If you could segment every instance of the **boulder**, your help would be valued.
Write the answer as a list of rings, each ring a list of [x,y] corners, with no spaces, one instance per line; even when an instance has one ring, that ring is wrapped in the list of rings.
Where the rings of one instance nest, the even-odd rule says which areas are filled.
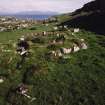
[[[4,79],[2,78],[0,78],[0,83],[3,83],[4,81]]]
[[[61,48],[61,52],[65,54],[70,54],[72,52],[72,48]]]
[[[81,48],[83,49],[87,49],[88,48],[86,44],[85,43],[81,43]]]
[[[79,28],[75,28],[74,31],[74,33],[77,33],[81,30]]]
[[[81,49],[76,45],[74,46],[73,47],[73,52],[77,52]]]
[[[58,30],[58,27],[53,27],[54,30]]]
[[[60,50],[57,50],[56,52],[58,57],[62,57],[63,56]]]

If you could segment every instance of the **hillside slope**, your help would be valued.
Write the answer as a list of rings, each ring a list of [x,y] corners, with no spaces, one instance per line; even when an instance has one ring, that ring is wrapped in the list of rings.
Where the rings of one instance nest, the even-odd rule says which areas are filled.
[[[75,12],[69,15],[72,16],[72,20],[71,18],[66,21],[65,21],[61,24],[69,25],[69,27],[79,27],[86,30],[94,32],[97,34],[105,34],[105,1],[103,0],[95,0],[97,1],[93,1],[84,5],[84,7],[75,11]]]

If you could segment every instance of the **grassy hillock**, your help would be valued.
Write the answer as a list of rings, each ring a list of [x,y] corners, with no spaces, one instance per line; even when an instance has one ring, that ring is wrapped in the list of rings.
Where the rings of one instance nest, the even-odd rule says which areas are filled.
[[[30,29],[26,29],[18,30],[10,32],[1,32],[0,35],[0,52],[1,50],[0,57],[0,78],[3,78],[4,82],[0,83],[0,105],[104,105],[105,103],[105,47],[105,36],[101,36],[92,32],[87,31],[81,28],[79,32],[73,34],[72,30],[73,28],[72,27],[60,32],[58,31],[56,32],[62,33],[65,39],[63,44],[58,43],[53,46],[47,47],[51,45],[53,40],[58,38],[58,37],[55,33],[51,35],[47,35],[43,36],[39,35],[33,37],[34,33],[46,31],[53,32],[53,27],[56,26],[55,23],[49,23],[48,22],[49,26],[42,25],[32,26],[36,28],[32,30]],[[54,50],[58,50],[63,47],[66,48],[72,47],[73,43],[77,42],[81,39],[84,39],[86,44],[87,44],[88,48],[85,50],[82,49],[77,52],[68,54],[63,54],[63,56],[59,57],[57,56],[55,57],[47,55],[50,51]],[[25,61],[21,63],[21,68],[16,68],[17,64],[21,61],[21,57],[16,51],[18,39],[19,38],[24,35],[27,39],[27,37],[29,38],[28,42],[30,46],[29,50],[30,54],[26,57]],[[27,98],[27,97],[17,92],[17,87],[22,83],[26,85],[27,85],[28,90],[27,94],[32,98]],[[68,15],[58,16],[59,20],[59,23],[72,19],[73,17]]]

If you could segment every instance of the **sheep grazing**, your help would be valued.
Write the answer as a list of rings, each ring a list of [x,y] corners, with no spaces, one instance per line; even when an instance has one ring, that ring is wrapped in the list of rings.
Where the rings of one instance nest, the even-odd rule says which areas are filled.
[[[75,28],[74,31],[74,33],[77,33],[81,30],[79,28]]]

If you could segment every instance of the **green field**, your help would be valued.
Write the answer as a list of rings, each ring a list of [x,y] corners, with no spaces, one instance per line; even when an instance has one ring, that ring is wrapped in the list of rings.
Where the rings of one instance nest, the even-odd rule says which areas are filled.
[[[51,31],[54,25],[55,24],[50,24],[49,28],[43,25],[33,26],[37,29],[33,30],[27,29],[13,31],[11,32],[1,32],[0,35],[0,51],[2,46],[4,49],[11,50],[10,52],[1,52],[0,55],[0,76],[4,76],[5,78],[4,82],[0,84],[0,105],[104,105],[105,103],[105,45],[104,47],[105,41],[105,36],[100,36],[88,31],[82,30],[74,36],[69,32],[64,31],[64,33],[68,38],[63,46],[55,46],[57,50],[60,47],[67,47],[71,45],[71,44],[70,40],[73,39],[84,38],[88,46],[88,50],[81,50],[78,52],[67,55],[67,58],[61,58],[53,59],[55,58],[48,59],[46,58],[45,53],[49,51],[49,49],[45,46],[48,46],[48,42],[55,38],[55,36],[49,36],[39,37],[42,41],[39,43],[32,43],[30,46],[30,53],[29,55],[22,64],[22,68],[20,69],[16,69],[16,64],[20,61],[21,57],[16,53],[16,47],[12,46],[17,44],[18,38],[19,38],[24,35],[24,36],[28,34],[31,35],[31,33],[45,31]],[[28,99],[27,97],[21,95],[14,91],[15,89],[20,83],[23,83],[27,85],[29,90],[28,93],[31,97],[35,97],[35,100]],[[12,58],[10,62],[8,61]]]

